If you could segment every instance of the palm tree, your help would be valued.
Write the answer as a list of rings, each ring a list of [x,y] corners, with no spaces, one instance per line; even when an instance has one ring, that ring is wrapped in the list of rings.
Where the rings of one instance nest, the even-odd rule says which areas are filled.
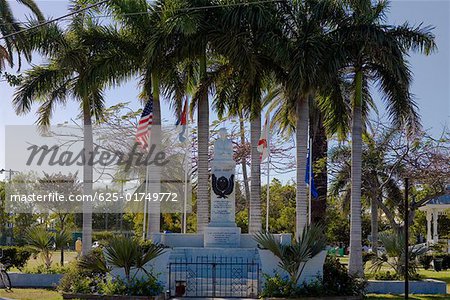
[[[152,143],[157,146],[160,140],[161,110],[160,94],[163,93],[169,98],[175,99],[171,103],[177,113],[181,108],[184,96],[189,89],[193,75],[189,73],[191,65],[182,64],[183,60],[187,56],[182,45],[186,44],[184,38],[175,27],[170,27],[171,13],[166,7],[164,1],[157,1],[151,4],[144,0],[135,1],[119,0],[113,0],[106,3],[106,9],[116,17],[120,25],[119,29],[112,26],[100,26],[87,33],[84,37],[92,48],[98,49],[99,54],[96,60],[98,65],[103,66],[93,71],[101,77],[108,78],[108,83],[114,86],[136,76],[140,77],[142,88],[141,97],[145,100],[149,98],[153,99],[153,124],[157,126],[152,127]],[[149,205],[147,228],[147,235],[160,231],[160,205]],[[162,175],[156,168],[149,168],[152,182],[158,182],[157,178]],[[148,14],[140,14],[138,18],[135,16],[143,11],[148,11]],[[118,59],[122,60],[120,66],[116,63]],[[158,184],[152,188],[158,188]]]
[[[283,123],[295,122],[297,169],[296,224],[296,232],[297,236],[301,234],[307,223],[307,198],[305,178],[310,105],[314,98],[320,93],[320,89],[337,76],[337,62],[342,58],[335,44],[331,38],[331,34],[343,12],[342,7],[335,1],[324,1],[308,0],[300,1],[295,0],[280,3],[280,13],[279,29],[273,34],[268,36],[269,42],[274,45],[270,54],[285,71],[278,77],[284,88],[284,93],[286,98],[285,107],[280,110],[280,114],[277,118],[284,117]]]
[[[27,60],[30,60],[30,56],[31,52],[28,48],[26,42],[25,34],[17,34],[13,35],[14,33],[24,29],[23,27],[15,18],[8,1],[0,1],[0,39],[3,39],[3,44],[0,44],[0,72],[4,69],[7,63],[11,67],[13,67],[14,61],[12,52],[17,51],[18,55],[19,69],[21,62],[21,58],[20,54],[24,54]],[[18,2],[27,7],[40,22],[44,21],[43,15],[34,0],[18,0]]]
[[[229,77],[225,74],[225,82],[221,84],[222,89],[217,90],[216,107],[222,112],[224,106],[229,108],[229,112],[235,115],[244,115],[250,119],[251,161],[251,176],[249,218],[249,233],[255,233],[261,231],[262,227],[261,192],[261,169],[260,154],[257,149],[261,133],[261,114],[263,107],[262,93],[267,90],[271,82],[274,65],[273,61],[266,53],[265,48],[269,46],[264,38],[273,27],[276,7],[273,3],[255,3],[250,6],[236,6],[223,9],[222,18],[219,22],[220,26],[211,37],[211,46],[215,53],[226,58],[230,68],[223,68],[228,73]]]
[[[64,250],[71,241],[72,237],[70,233],[64,229],[60,231],[55,233],[54,236],[55,243],[56,249],[60,249],[60,265],[64,267]]]
[[[52,263],[52,257],[53,237],[51,233],[46,230],[44,226],[37,226],[27,229],[25,235],[25,240],[30,247],[39,253],[44,264],[47,269],[49,269]]]
[[[37,31],[35,31],[28,37],[31,49],[36,50],[50,61],[41,65],[37,65],[26,71],[22,80],[14,96],[13,103],[18,114],[24,114],[30,112],[33,103],[39,103],[37,124],[42,127],[49,127],[54,107],[59,104],[65,104],[70,95],[80,103],[84,125],[83,132],[84,138],[83,142],[86,153],[93,153],[92,116],[97,120],[101,120],[104,107],[104,101],[102,92],[104,83],[100,77],[91,75],[94,67],[95,55],[83,42],[81,35],[92,23],[83,21],[83,16],[78,16],[73,21],[70,27],[66,31],[54,24],[42,27]],[[83,223],[82,227],[83,237],[83,255],[91,249],[92,239],[92,203],[83,201]],[[88,164],[83,164],[83,194],[92,194],[93,178],[93,167]]]
[[[256,242],[273,253],[280,261],[279,266],[290,276],[290,284],[292,288],[296,288],[303,271],[308,260],[318,254],[325,249],[326,243],[326,238],[323,232],[324,228],[321,226],[311,225],[304,228],[301,235],[296,238],[292,243],[288,245],[276,240],[272,234],[264,232],[261,232],[255,235]]]
[[[368,81],[373,80],[379,82],[380,89],[385,96],[389,115],[396,125],[407,125],[409,130],[413,130],[419,125],[419,118],[416,111],[416,106],[409,89],[411,78],[411,73],[405,57],[410,50],[421,52],[428,54],[435,49],[434,38],[429,27],[411,27],[408,23],[398,26],[392,26],[384,24],[384,18],[389,5],[388,1],[382,0],[374,2],[370,0],[359,1],[347,0],[346,4],[348,15],[340,24],[337,35],[346,53],[349,62],[346,67],[347,74],[351,76],[354,93],[351,100],[352,114],[351,130],[352,134],[352,154],[351,175],[352,179],[351,198],[351,219],[349,272],[358,276],[363,276],[363,270],[361,240],[361,168],[363,123],[362,119],[363,97],[363,87]]]
[[[387,159],[389,156],[389,142],[397,136],[394,133],[398,130],[390,130],[386,132],[382,132],[380,136],[376,136],[376,132],[369,133],[364,135],[364,142],[362,152],[362,195],[370,202],[372,250],[377,254],[378,240],[378,208],[381,207],[395,232],[399,233],[400,229],[395,221],[395,214],[392,210],[393,208],[390,203],[383,202],[383,194],[389,199],[396,199],[401,196],[400,188],[396,183],[399,178],[399,171],[402,167],[396,162],[392,163]],[[347,212],[350,205],[351,180],[351,147],[346,145],[339,145],[330,150],[330,162],[337,167],[331,183],[330,193],[335,196],[343,196],[345,209]]]

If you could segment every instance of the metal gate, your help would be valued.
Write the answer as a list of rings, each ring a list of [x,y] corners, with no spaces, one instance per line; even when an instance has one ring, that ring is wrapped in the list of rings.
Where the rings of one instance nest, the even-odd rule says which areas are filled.
[[[259,293],[260,271],[259,264],[253,260],[233,257],[197,257],[188,260],[180,258],[169,264],[169,289],[170,297],[225,297],[230,298],[234,297],[239,298],[257,298]]]

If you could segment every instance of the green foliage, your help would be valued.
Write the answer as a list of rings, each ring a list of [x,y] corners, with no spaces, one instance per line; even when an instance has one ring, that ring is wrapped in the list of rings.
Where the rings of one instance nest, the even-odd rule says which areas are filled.
[[[39,253],[44,264],[45,264],[46,268],[50,268],[52,261],[52,252],[51,252],[53,245],[54,241],[52,233],[47,231],[44,227],[40,226],[30,227],[26,232],[25,239],[30,247]]]
[[[291,283],[293,286],[297,286],[298,281],[303,271],[303,269],[307,261],[325,249],[326,243],[326,238],[323,232],[323,226],[312,225],[306,227],[300,236],[289,245],[277,241],[273,235],[269,233],[261,232],[255,235],[255,240],[263,247],[267,249],[280,259],[279,266],[289,274]]]
[[[101,241],[99,242],[107,241],[112,238],[117,234],[117,233],[110,231],[97,231],[92,233],[92,237],[93,241]]]
[[[366,284],[364,280],[354,277],[348,274],[348,270],[335,257],[327,257],[323,269],[323,277],[315,280],[309,283],[303,283],[299,285],[293,285],[289,277],[282,278],[280,274],[276,274],[272,277],[264,273],[265,282],[262,291],[262,297],[290,297],[294,298],[307,296],[311,297],[328,296],[348,296],[363,295]]]
[[[16,246],[1,246],[0,248],[3,252],[3,257],[0,261],[4,264],[6,265],[7,269],[14,267],[20,270],[24,269],[23,268],[34,251],[30,248],[28,247]]]
[[[444,253],[440,252],[442,253],[434,253],[432,257],[434,259],[442,259],[442,268],[443,270],[447,270],[450,269],[450,253]]]
[[[108,273],[111,269],[107,266],[106,261],[103,254],[102,249],[98,248],[92,250],[86,255],[82,256],[78,262],[78,266],[83,270],[88,273],[95,274],[104,274]]]
[[[394,271],[396,276],[403,277],[405,270],[405,252],[404,250],[405,240],[402,234],[384,232],[380,234],[379,238],[385,248],[386,253],[378,257],[374,260],[370,270],[378,273],[384,265],[389,265]],[[417,259],[428,251],[427,247],[414,245],[409,247],[408,255],[409,259],[408,266],[408,272],[410,277],[413,278],[417,273]]]
[[[62,274],[66,273],[67,268],[58,264],[53,265],[49,268],[48,268],[44,265],[41,264],[36,267],[30,268],[31,267],[26,267],[23,269],[23,273],[30,274]]]
[[[431,263],[433,259],[433,256],[431,255],[425,254],[427,255],[423,255],[418,258],[419,262],[425,270],[428,270],[430,267]]]
[[[335,258],[336,257],[327,256],[324,266],[323,273],[323,288],[326,292],[326,295],[345,296],[362,295],[366,286],[367,282],[360,278],[355,277],[349,274],[347,268],[340,263],[339,259]]]

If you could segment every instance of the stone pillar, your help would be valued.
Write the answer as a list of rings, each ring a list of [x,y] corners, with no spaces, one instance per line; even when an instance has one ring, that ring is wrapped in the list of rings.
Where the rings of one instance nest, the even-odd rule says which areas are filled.
[[[204,230],[204,247],[232,248],[236,248],[240,247],[240,239],[241,229],[235,225],[235,163],[233,159],[232,141],[226,138],[226,130],[223,128],[219,130],[220,138],[214,143],[214,156],[211,173],[212,173],[211,214],[209,225]]]
[[[427,244],[431,244],[432,242],[432,230],[431,225],[432,219],[432,215],[430,210],[427,210],[426,221],[427,219]]]
[[[433,210],[433,242],[436,243],[437,243],[439,238],[438,235],[438,212],[435,210]]]

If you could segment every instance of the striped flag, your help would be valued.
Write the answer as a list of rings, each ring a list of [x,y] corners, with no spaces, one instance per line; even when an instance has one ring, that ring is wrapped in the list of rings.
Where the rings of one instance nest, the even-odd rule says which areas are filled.
[[[268,143],[269,135],[269,128],[268,124],[269,120],[269,116],[267,115],[266,114],[266,119],[263,128],[261,132],[260,140],[258,141],[257,150],[259,153],[260,151],[260,157],[261,161],[264,161],[269,155]]]
[[[187,108],[188,104],[187,97],[185,100],[183,109],[179,118],[176,123],[177,126],[180,125],[182,126],[182,129],[178,136],[180,142],[184,142],[186,139],[185,134],[187,123]]]
[[[146,104],[143,111],[137,127],[136,138],[136,142],[141,145],[141,146],[145,151],[148,147],[149,139],[153,118],[153,97],[150,96],[150,98]]]

